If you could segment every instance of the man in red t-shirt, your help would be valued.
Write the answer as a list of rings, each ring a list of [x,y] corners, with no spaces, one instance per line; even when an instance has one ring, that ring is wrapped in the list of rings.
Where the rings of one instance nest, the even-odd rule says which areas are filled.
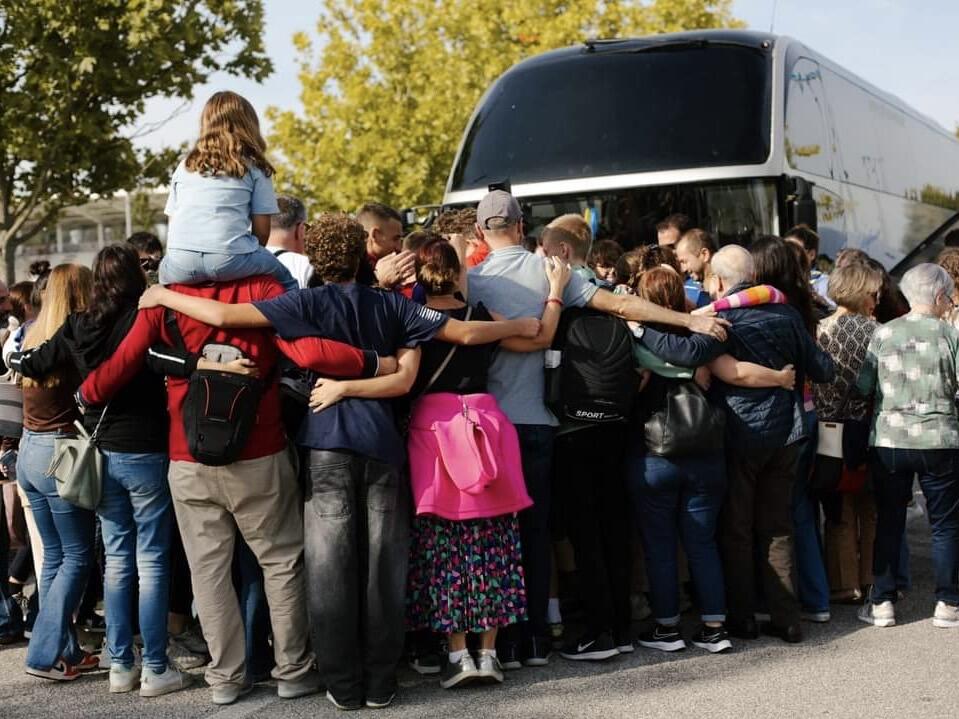
[[[213,689],[213,703],[229,704],[251,689],[245,670],[245,647],[243,625],[231,577],[235,535],[238,528],[263,570],[272,623],[279,697],[292,698],[318,691],[320,683],[310,645],[302,556],[303,548],[302,500],[281,423],[278,386],[275,381],[264,391],[251,435],[237,462],[223,467],[201,465],[191,456],[181,414],[190,374],[197,362],[168,353],[164,358],[170,368],[168,383],[168,408],[170,415],[170,485],[174,506],[192,576],[197,607],[212,658],[205,677]],[[260,329],[215,329],[176,313],[176,322],[188,352],[199,354],[208,343],[232,345],[256,364],[262,378],[272,375],[280,350],[300,365],[329,376],[374,376],[380,364],[376,355],[336,342],[309,337],[289,342],[278,339],[273,332]],[[141,311],[128,336],[110,359],[89,376],[79,390],[83,401],[92,405],[106,402],[140,370],[153,344],[175,345],[162,308]],[[284,294],[281,286],[270,277],[255,277],[215,285],[174,287],[178,292],[234,304],[271,299]]]

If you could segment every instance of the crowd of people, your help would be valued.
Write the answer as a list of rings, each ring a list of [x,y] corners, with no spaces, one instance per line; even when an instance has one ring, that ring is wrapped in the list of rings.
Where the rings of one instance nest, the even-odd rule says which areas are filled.
[[[791,643],[803,641],[803,621],[829,622],[832,603],[856,603],[861,621],[883,628],[896,624],[896,603],[910,587],[905,521],[917,476],[932,529],[936,627],[959,628],[959,310],[959,248],[909,270],[899,283],[861,250],[842,250],[830,274],[814,271],[819,238],[808,226],[718,249],[709,233],[676,214],[660,223],[658,245],[628,249],[598,237],[580,214],[559,215],[530,241],[519,202],[505,190],[490,191],[475,207],[444,211],[428,228],[405,234],[401,215],[382,203],[368,203],[353,216],[327,212],[308,217],[302,201],[275,193],[256,114],[243,97],[217,92],[204,108],[199,140],[171,178],[167,247],[145,232],[99,252],[92,269],[73,264],[37,268],[34,280],[0,288],[0,312],[7,315],[0,421],[5,526],[0,533],[0,643],[28,640],[26,673],[62,683],[109,668],[108,690],[155,697],[189,687],[192,669],[203,665],[215,704],[232,704],[259,682],[275,678],[279,697],[290,699],[322,691],[340,709],[388,707],[397,693],[397,667],[403,661],[448,689],[470,683],[501,683],[507,670],[547,665],[556,649],[567,661],[607,661],[640,647],[670,652],[693,646],[717,654],[765,633]],[[88,435],[100,456],[95,507],[65,499],[59,446]],[[102,651],[90,652],[79,638],[104,631]],[[693,607],[700,619],[690,632],[681,617]]]

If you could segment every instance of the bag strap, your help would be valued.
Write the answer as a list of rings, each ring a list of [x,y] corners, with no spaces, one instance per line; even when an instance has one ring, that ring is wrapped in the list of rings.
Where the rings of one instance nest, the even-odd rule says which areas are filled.
[[[449,364],[457,350],[458,346],[454,343],[441,364],[430,378],[420,393],[421,396],[429,391]],[[463,322],[469,322],[472,315],[473,306],[467,304],[467,310]]]
[[[175,313],[172,309],[166,307],[164,314],[164,321],[172,339],[175,347],[183,351],[187,351],[184,339],[178,325]]]
[[[101,416],[96,425],[93,432],[90,437],[90,442],[95,443],[99,433],[102,424],[109,407],[109,401],[102,411]]]

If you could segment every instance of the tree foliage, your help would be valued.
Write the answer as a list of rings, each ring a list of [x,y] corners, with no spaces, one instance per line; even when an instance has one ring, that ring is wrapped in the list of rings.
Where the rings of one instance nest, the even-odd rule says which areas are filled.
[[[528,0],[506,4],[496,0],[324,0],[318,26],[320,41],[315,44],[303,33],[293,38],[300,53],[301,112],[269,110],[273,125],[271,148],[282,156],[279,182],[315,207],[352,209],[370,198],[399,205],[425,204],[439,201],[456,148],[472,109],[491,82],[513,64],[526,57],[593,38],[625,37],[692,29],[739,26],[730,14],[730,0],[653,0],[649,2],[605,0]]]
[[[12,273],[14,248],[51,221],[64,206],[82,203],[92,194],[108,194],[120,189],[130,189],[168,173],[171,153],[136,152],[132,142],[147,99],[155,97],[190,97],[194,86],[218,70],[263,80],[272,69],[262,44],[263,13],[261,0],[92,0],[65,3],[60,0],[0,0],[0,244],[6,257],[8,277]]]

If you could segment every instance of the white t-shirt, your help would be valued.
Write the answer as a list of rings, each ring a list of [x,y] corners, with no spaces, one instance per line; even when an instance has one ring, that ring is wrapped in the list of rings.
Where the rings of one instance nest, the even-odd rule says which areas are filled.
[[[266,249],[273,253],[281,263],[287,268],[298,283],[301,289],[307,289],[313,274],[313,268],[309,260],[305,255],[277,247],[266,246]]]

